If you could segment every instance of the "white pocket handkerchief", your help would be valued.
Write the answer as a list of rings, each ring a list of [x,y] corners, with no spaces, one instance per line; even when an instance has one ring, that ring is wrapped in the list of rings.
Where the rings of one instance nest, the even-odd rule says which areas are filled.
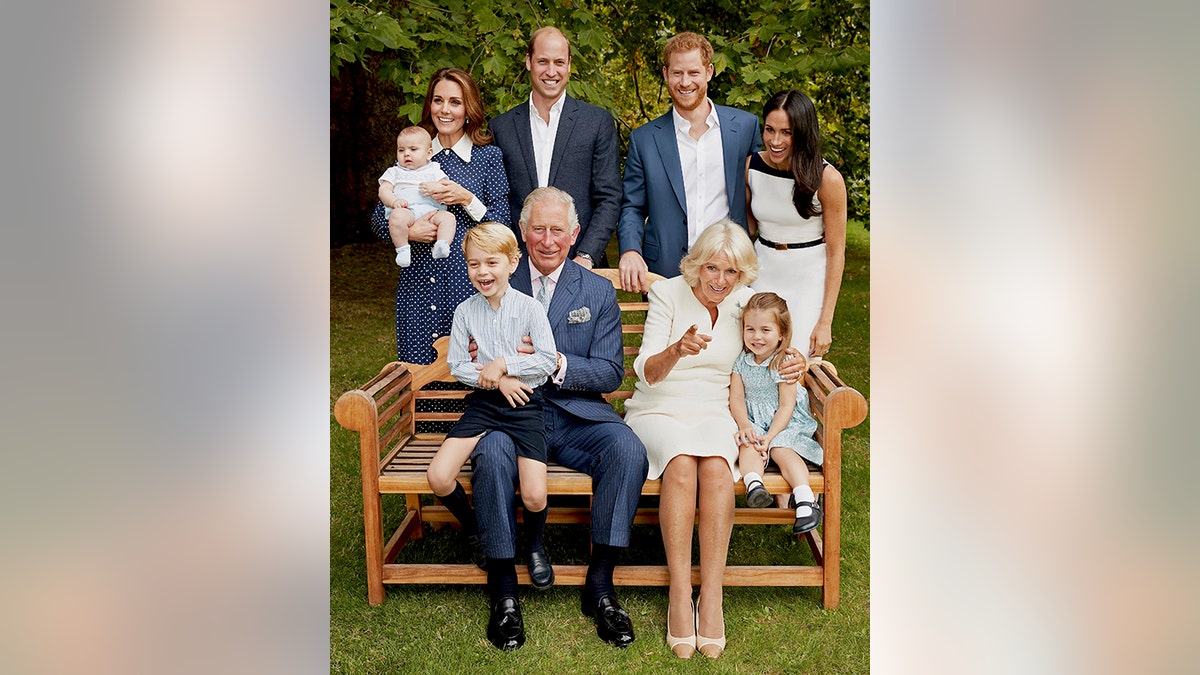
[[[568,323],[571,324],[585,323],[591,319],[590,309],[586,306],[584,306],[577,309],[570,311],[568,315]]]

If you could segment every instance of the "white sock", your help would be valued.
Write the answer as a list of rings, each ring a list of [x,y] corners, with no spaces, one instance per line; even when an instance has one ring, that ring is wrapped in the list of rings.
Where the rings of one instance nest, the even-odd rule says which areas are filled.
[[[402,267],[408,267],[411,263],[411,250],[409,244],[395,249],[397,254],[395,260],[396,264]]]
[[[434,245],[432,254],[432,258],[439,259],[448,258],[450,251],[450,246],[448,241],[444,240],[437,240]]]
[[[815,503],[815,495],[809,486],[805,485],[793,488],[793,494],[797,503],[804,501]],[[805,505],[796,507],[796,517],[802,517],[811,515],[812,511],[809,506]]]
[[[748,490],[750,486],[756,481],[762,483],[762,478],[759,474],[752,472],[744,474],[743,479],[744,484]]]

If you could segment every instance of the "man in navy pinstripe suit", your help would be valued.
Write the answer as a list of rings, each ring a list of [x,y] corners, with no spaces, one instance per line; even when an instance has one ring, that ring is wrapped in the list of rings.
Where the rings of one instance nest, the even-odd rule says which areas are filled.
[[[525,200],[519,222],[527,252],[510,281],[513,288],[545,302],[558,353],[558,368],[543,389],[548,444],[552,461],[593,476],[593,499],[591,514],[593,550],[581,596],[581,611],[596,620],[598,636],[615,646],[626,647],[635,639],[630,619],[617,601],[612,575],[618,552],[629,545],[630,532],[648,466],[644,446],[601,395],[619,388],[624,372],[620,314],[612,284],[566,258],[580,231],[572,196],[552,186],[535,189]],[[479,441],[472,456],[474,469],[472,483],[480,536],[487,556],[488,583],[492,606],[489,635],[502,634],[506,639],[492,642],[502,649],[519,647],[524,637],[517,596],[514,502],[518,473],[511,439],[503,433],[491,433]],[[545,568],[535,569],[531,555],[530,573],[535,582],[550,569],[542,551]]]

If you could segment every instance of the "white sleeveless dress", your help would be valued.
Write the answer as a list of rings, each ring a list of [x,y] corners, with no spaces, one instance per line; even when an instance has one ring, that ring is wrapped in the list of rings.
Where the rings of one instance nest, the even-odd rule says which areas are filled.
[[[808,248],[777,250],[756,242],[755,249],[760,267],[758,278],[752,285],[755,291],[769,291],[777,294],[787,301],[793,324],[793,346],[807,355],[809,338],[820,316],[823,303],[827,262],[826,244],[822,243]],[[800,216],[792,202],[792,192],[795,181],[791,172],[772,168],[756,153],[751,156],[748,179],[752,197],[751,210],[757,221],[759,235],[772,242],[788,244],[812,241],[824,236],[823,215],[805,219]],[[814,193],[813,204],[820,205],[819,199]]]

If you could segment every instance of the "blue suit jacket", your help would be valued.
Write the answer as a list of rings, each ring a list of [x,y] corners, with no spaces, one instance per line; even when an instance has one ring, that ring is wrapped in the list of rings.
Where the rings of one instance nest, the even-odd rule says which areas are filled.
[[[616,228],[621,204],[621,179],[618,166],[617,135],[612,115],[603,109],[566,96],[550,162],[549,185],[562,189],[574,198],[580,225],[580,234],[569,255],[573,258],[578,251],[587,252],[598,265],[603,263],[605,250]],[[496,145],[501,148],[509,187],[510,210],[513,227],[521,241],[518,222],[524,199],[538,184],[530,121],[529,104],[527,100],[492,120],[489,125]]]
[[[650,271],[669,277],[679,275],[679,263],[687,251],[687,214],[684,184],[672,113],[669,109],[665,114],[631,132],[623,185],[624,194],[618,229],[618,240],[621,253],[631,250],[638,251],[644,258]],[[724,156],[725,184],[731,218],[747,229],[745,172],[746,158],[760,147],[760,129],[757,117],[738,109],[716,105]]]
[[[545,400],[580,418],[593,421],[622,421],[602,395],[620,387],[624,374],[624,362],[620,313],[612,283],[567,259],[551,300],[548,316],[558,351],[567,358],[566,376],[561,387],[549,382],[542,388]],[[511,279],[511,287],[533,297],[528,257],[523,257]],[[582,315],[587,307],[588,320],[572,323],[569,317],[571,312]]]

